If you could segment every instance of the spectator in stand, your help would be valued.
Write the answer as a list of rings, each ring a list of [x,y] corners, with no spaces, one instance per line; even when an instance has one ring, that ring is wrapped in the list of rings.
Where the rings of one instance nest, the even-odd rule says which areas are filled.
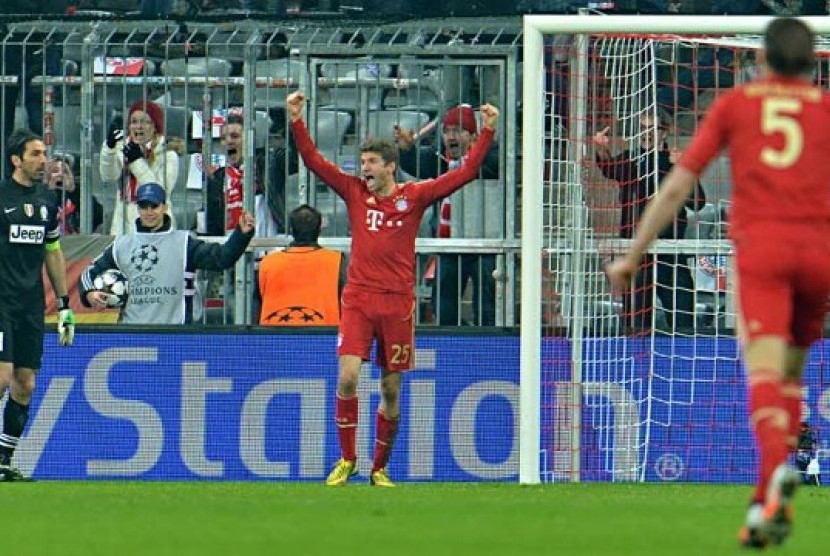
[[[222,130],[222,142],[225,152],[225,165],[210,173],[207,183],[206,234],[220,236],[233,231],[243,210],[244,150],[244,118],[239,112],[231,111],[228,115]],[[279,150],[269,166],[268,179],[263,183],[265,176],[265,155],[263,151],[256,152],[254,175],[255,198],[254,203],[257,224],[257,237],[271,237],[275,235],[285,233],[284,218],[285,206],[285,150]],[[289,173],[297,171],[297,156],[289,157]]]
[[[627,150],[613,157],[611,151],[608,126],[593,137],[597,164],[604,176],[618,183],[621,208],[620,237],[629,240],[648,201],[654,194],[660,180],[669,172],[679,155],[677,151],[669,149],[666,137],[670,124],[670,116],[658,111],[657,119],[651,113],[641,116],[639,122],[639,145],[637,150]],[[648,332],[653,326],[653,290],[655,283],[653,263],[657,265],[656,274],[657,295],[662,303],[669,330],[692,328],[694,323],[694,284],[685,255],[661,254],[644,264],[637,275],[632,292],[623,296],[624,316],[628,328],[632,333]],[[658,235],[662,239],[683,239],[687,226],[686,209],[697,211],[706,205],[705,193],[699,181],[692,194],[678,211],[673,222]]]
[[[102,179],[106,182],[115,182],[120,185],[111,224],[110,235],[119,235],[134,232],[137,219],[139,215],[136,199],[136,192],[139,186],[146,183],[158,183],[164,188],[168,202],[178,179],[179,171],[179,155],[169,146],[164,134],[164,112],[159,105],[151,101],[138,100],[130,106],[128,114],[128,132],[126,139],[120,125],[113,125],[100,151],[99,169]],[[171,225],[175,227],[172,209],[167,201]]]
[[[213,171],[207,180],[206,234],[218,236],[233,231],[243,210],[245,169],[244,165],[245,139],[245,121],[240,109],[229,110],[222,131],[222,142],[225,152],[225,165]],[[285,233],[285,214],[286,172],[295,174],[298,170],[298,158],[289,145],[284,149],[275,149],[273,157],[266,166],[266,149],[256,149],[254,165],[254,212],[257,223],[255,237],[271,237]],[[252,299],[251,313],[255,321],[261,310],[260,289],[255,289]],[[260,260],[265,254],[265,250],[257,250],[254,254],[254,282],[258,281],[257,275]]]
[[[303,204],[290,213],[289,228],[293,241],[287,249],[270,253],[262,260],[259,270],[259,283],[262,307],[259,321],[261,325],[284,326],[309,326],[338,325],[340,320],[339,302],[346,275],[346,259],[342,253],[321,247],[318,242],[322,223],[322,214],[309,205]]]
[[[106,308],[107,294],[95,289],[94,281],[97,276],[109,269],[115,268],[121,271],[131,284],[129,297],[126,306],[122,308],[119,322],[125,324],[185,324],[193,322],[195,288],[193,284],[196,270],[224,270],[230,268],[244,253],[253,235],[255,224],[253,216],[245,211],[241,214],[237,228],[224,244],[208,243],[191,236],[190,232],[173,229],[166,201],[166,192],[160,184],[147,183],[139,186],[136,193],[139,217],[135,225],[136,231],[118,236],[110,246],[85,269],[79,281],[79,297],[85,306],[100,309]],[[141,287],[149,283],[153,287]]]
[[[68,218],[77,212],[77,204],[70,198],[76,194],[76,185],[70,162],[63,158],[54,156],[46,161],[44,180],[46,187],[55,194],[55,200],[58,207],[58,216],[62,236],[79,232],[68,224]]]
[[[436,310],[438,325],[461,325],[460,304],[468,280],[472,280],[473,296],[473,324],[491,326],[495,325],[495,282],[493,276],[496,264],[496,255],[467,255],[448,254],[439,256],[437,288],[432,297],[437,300]],[[446,112],[442,120],[442,152],[431,146],[423,145],[413,148],[417,139],[416,130],[395,129],[395,138],[399,148],[401,170],[420,179],[434,178],[461,165],[477,139],[478,131],[474,110],[469,105],[460,105]],[[475,219],[465,218],[462,209],[465,202],[471,202],[474,187],[486,187],[481,182],[457,191],[451,196],[440,200],[435,209],[437,216],[436,237],[473,239],[503,238],[504,189],[502,184],[487,184],[485,194],[488,201],[484,206],[491,211]],[[488,151],[479,173],[479,179],[494,180],[499,178],[499,148],[494,142]]]
[[[80,211],[80,189],[76,187],[76,183],[72,168],[75,158],[71,155],[54,155],[47,163],[45,175],[45,184],[47,188],[55,193],[59,209],[59,218],[62,236],[79,233],[81,228]],[[94,196],[91,199],[93,212],[92,229],[93,233],[100,233],[99,227],[103,221],[103,208]]]

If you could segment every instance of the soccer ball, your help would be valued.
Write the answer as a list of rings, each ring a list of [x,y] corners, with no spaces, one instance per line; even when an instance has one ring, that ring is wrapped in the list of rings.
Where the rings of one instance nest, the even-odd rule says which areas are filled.
[[[94,290],[106,292],[107,296],[107,307],[120,308],[125,306],[127,302],[129,294],[129,285],[127,279],[119,269],[108,269],[96,277],[93,281]]]

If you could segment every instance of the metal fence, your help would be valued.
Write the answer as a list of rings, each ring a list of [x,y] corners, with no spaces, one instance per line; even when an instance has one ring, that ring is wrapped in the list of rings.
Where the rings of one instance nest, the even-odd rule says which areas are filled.
[[[309,98],[308,125],[319,149],[346,172],[358,173],[359,145],[367,136],[393,137],[394,126],[415,130],[421,137],[419,145],[441,148],[441,115],[456,104],[494,102],[502,111],[498,140],[499,173],[465,189],[465,195],[454,202],[454,238],[419,242],[418,291],[421,324],[441,323],[431,316],[440,310],[441,285],[432,286],[430,276],[441,276],[441,267],[471,267],[470,272],[455,272],[457,300],[453,323],[515,325],[517,230],[518,84],[520,80],[521,20],[517,19],[417,21],[388,24],[297,22],[289,25],[252,21],[213,23],[158,21],[44,21],[8,24],[0,38],[0,120],[3,144],[13,128],[27,126],[43,136],[50,154],[68,161],[79,185],[75,191],[56,189],[75,209],[64,212],[68,231],[110,234],[118,192],[125,187],[124,177],[102,176],[101,153],[109,129],[128,128],[129,107],[136,101],[153,101],[163,109],[166,149],[175,151],[175,168],[157,168],[173,181],[169,202],[177,227],[207,233],[205,211],[210,204],[208,184],[212,170],[224,164],[229,154],[222,138],[223,122],[234,111],[244,118],[243,167],[257,170],[243,173],[244,206],[253,213],[258,195],[270,227],[258,231],[255,252],[283,244],[288,212],[305,201],[324,213],[323,241],[348,251],[348,223],[344,203],[301,166],[288,135],[284,99],[292,90],[303,89]],[[232,318],[225,302],[219,322],[257,322],[248,304],[238,304]],[[236,281],[236,299],[252,299],[251,278]],[[420,235],[433,238],[436,216],[427,213]],[[427,161],[419,159],[408,175],[420,180]],[[223,288],[206,296],[229,300],[230,279]],[[4,154],[0,168],[8,176],[8,160]],[[486,297],[483,308],[474,298],[483,291]],[[254,266],[254,253],[247,263],[248,273]],[[468,276],[476,283],[465,289]]]

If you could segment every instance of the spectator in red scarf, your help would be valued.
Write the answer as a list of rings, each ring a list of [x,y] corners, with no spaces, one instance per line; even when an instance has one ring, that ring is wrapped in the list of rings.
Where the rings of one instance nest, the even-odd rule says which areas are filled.
[[[224,166],[211,170],[207,181],[206,234],[216,236],[225,235],[234,229],[243,210],[244,154],[244,117],[234,109],[228,115],[222,129],[222,141],[225,157]],[[258,149],[255,154],[254,185],[255,192],[254,209],[257,220],[257,237],[271,237],[277,234],[285,233],[285,172],[297,173],[297,158],[295,152],[290,158],[285,149],[276,149],[268,165],[267,182],[265,173],[266,167],[264,149]]]
[[[437,301],[435,309],[438,325],[453,326],[471,324],[489,326],[495,325],[495,282],[493,275],[496,265],[496,255],[454,254],[442,254],[438,259],[438,277],[433,297]],[[441,238],[487,239],[504,237],[504,185],[496,181],[499,177],[499,152],[497,143],[492,143],[479,173],[480,180],[491,180],[471,185],[436,203],[434,235]],[[420,179],[434,178],[461,165],[478,137],[478,128],[474,111],[470,105],[459,105],[446,112],[441,121],[441,151],[428,144],[421,144],[414,148],[419,137],[414,130],[394,129],[394,136],[400,150],[400,168],[409,174]],[[472,323],[462,318],[460,302],[468,281],[471,281],[473,302]],[[465,218],[465,203],[468,213],[478,210],[478,218]]]

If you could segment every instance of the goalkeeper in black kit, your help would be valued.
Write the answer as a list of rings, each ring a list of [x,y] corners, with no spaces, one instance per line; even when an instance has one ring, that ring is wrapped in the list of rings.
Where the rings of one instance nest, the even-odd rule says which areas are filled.
[[[0,433],[0,482],[31,481],[12,465],[12,458],[24,430],[35,385],[35,376],[41,365],[43,349],[45,300],[41,269],[45,266],[57,300],[59,343],[65,346],[71,345],[74,336],[75,316],[69,305],[64,254],[61,250],[57,200],[43,183],[47,158],[45,146],[41,138],[28,130],[16,130],[8,139],[6,145],[7,160],[13,170],[11,179],[0,182],[0,310],[0,400],[8,390],[3,413],[3,427]]]

